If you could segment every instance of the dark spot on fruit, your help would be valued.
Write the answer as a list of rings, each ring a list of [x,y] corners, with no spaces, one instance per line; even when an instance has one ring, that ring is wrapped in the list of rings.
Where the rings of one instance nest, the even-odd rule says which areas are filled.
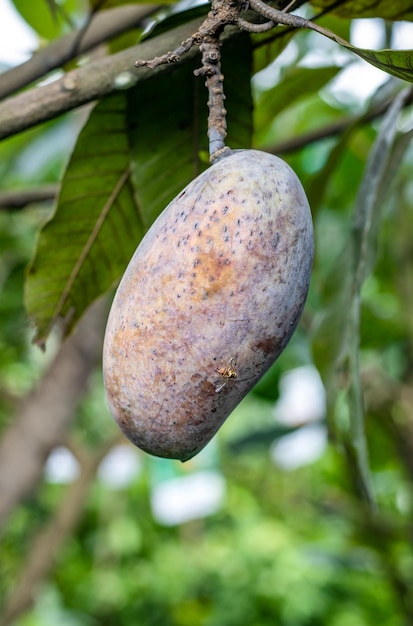
[[[255,347],[259,350],[266,356],[274,353],[277,347],[278,343],[278,339],[275,337],[267,337],[269,338],[264,338],[256,342],[255,343]]]

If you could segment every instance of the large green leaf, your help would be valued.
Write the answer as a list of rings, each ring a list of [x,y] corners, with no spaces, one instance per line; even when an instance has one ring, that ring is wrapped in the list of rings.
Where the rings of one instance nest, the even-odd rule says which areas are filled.
[[[332,13],[341,17],[353,18],[380,17],[389,20],[413,20],[413,8],[411,0],[344,0],[338,3],[331,0],[312,0],[311,4],[318,8],[327,9],[332,6]]]
[[[28,313],[37,326],[37,341],[43,344],[58,317],[65,318],[69,330],[91,301],[112,286],[118,277],[118,268],[124,254],[131,254],[144,229],[141,217],[135,203],[131,181],[131,156],[126,123],[127,98],[124,92],[112,96],[96,106],[80,135],[63,180],[54,217],[44,226],[39,239],[36,256],[28,271],[25,294],[25,302]]]
[[[258,72],[267,67],[273,60],[277,58],[286,47],[294,36],[297,34],[297,30],[279,25],[275,30],[270,33],[258,34],[252,35],[254,46],[254,71]]]
[[[168,202],[208,164],[202,161],[202,153],[207,150],[206,129],[207,110],[205,103],[207,96],[203,81],[193,75],[195,65],[191,62],[178,67],[171,67],[171,72],[145,81],[144,85],[111,96],[96,106],[81,133],[64,177],[55,213],[41,232],[36,256],[27,274],[25,297],[26,308],[37,328],[36,341],[43,345],[56,319],[64,317],[66,332],[70,330],[93,300],[112,287],[120,277],[145,231]],[[251,141],[252,115],[250,86],[251,54],[248,44],[249,38],[240,37],[230,41],[223,47],[223,69],[225,73],[228,102],[228,144],[235,148],[249,147]]]
[[[146,81],[145,92],[133,91],[130,100],[129,112],[135,163],[134,174],[139,201],[150,221],[158,214],[176,194],[208,165],[207,113],[205,81],[194,77],[193,71],[199,64],[199,60],[184,72],[176,70],[162,79],[162,92],[168,96],[159,100],[159,82],[156,78]],[[251,143],[252,121],[252,105],[250,88],[251,56],[248,36],[229,41],[224,45],[222,55],[222,70],[225,76],[225,84],[228,130],[227,143],[232,149],[249,147]]]
[[[374,50],[359,48],[353,45],[333,32],[314,23],[310,26],[313,30],[320,33],[344,47],[371,64],[387,73],[413,83],[413,49],[405,50],[394,50],[392,49]]]

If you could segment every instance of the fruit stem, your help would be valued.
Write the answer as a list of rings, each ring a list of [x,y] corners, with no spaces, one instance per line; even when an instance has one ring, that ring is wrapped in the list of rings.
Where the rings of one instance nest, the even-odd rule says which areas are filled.
[[[224,77],[221,71],[221,58],[219,38],[219,34],[217,33],[205,37],[200,47],[202,54],[202,67],[194,72],[197,75],[205,75],[206,79],[206,86],[208,90],[208,106],[209,110],[208,123],[209,153],[211,163],[223,156],[223,153],[229,150],[225,143],[227,132],[224,86]]]

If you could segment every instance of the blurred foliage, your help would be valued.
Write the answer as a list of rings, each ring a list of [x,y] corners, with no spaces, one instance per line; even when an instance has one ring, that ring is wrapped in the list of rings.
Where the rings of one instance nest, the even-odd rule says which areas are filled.
[[[413,244],[413,186],[412,107],[408,103],[390,119],[391,134],[383,132],[383,117],[373,113],[398,97],[406,83],[383,75],[383,85],[366,101],[360,101],[355,90],[336,86],[351,65],[356,86],[360,63],[348,52],[310,32],[286,33],[280,29],[280,36],[254,35],[252,67],[246,51],[241,70],[235,56],[230,59],[227,99],[233,141],[276,152],[284,145],[283,155],[301,179],[312,203],[316,241],[316,257],[309,297],[300,326],[283,355],[236,410],[217,437],[218,450],[211,463],[226,485],[223,500],[211,514],[168,525],[154,514],[153,499],[157,486],[155,461],[136,451],[138,464],[126,484],[115,486],[100,471],[91,483],[81,519],[59,549],[50,573],[33,585],[34,596],[14,622],[19,626],[87,626],[143,624],[147,626],[377,626],[407,626],[413,623]],[[142,136],[122,128],[127,164],[133,163],[139,203],[147,204],[151,220],[161,208],[156,188],[165,203],[192,173],[176,166],[179,132],[168,133],[167,124],[184,130],[203,122],[202,81],[195,89],[191,75],[171,72],[164,83],[155,79],[140,102],[131,90],[97,104],[85,122],[85,112],[76,112],[0,143],[0,192],[63,180],[62,193],[76,193],[75,167],[85,158],[94,174],[101,160],[85,150],[84,137],[100,123],[102,110],[115,118],[114,101],[141,109]],[[39,380],[59,341],[53,336],[45,356],[30,343],[33,336],[23,309],[23,284],[42,227],[53,214],[50,204],[0,213],[0,429],[5,432],[30,388]],[[24,582],[38,536],[56,523],[56,514],[77,484],[56,483],[46,474],[37,491],[13,511],[3,530],[0,558],[0,596],[3,607]],[[310,463],[300,462],[299,451],[293,446],[289,454],[296,465],[283,467],[276,450],[295,435],[307,436],[306,426],[294,414],[294,404],[282,410],[284,374],[316,364],[327,392],[329,411],[315,420],[329,440]],[[98,369],[77,413],[66,442],[70,449],[91,455],[118,435],[105,403],[101,375]],[[57,38],[85,17],[86,3],[16,2],[15,7],[44,40]],[[357,436],[355,443],[364,446],[375,505],[371,506],[362,494],[349,408],[348,360],[340,361],[334,351],[338,345],[358,356],[359,385],[365,414],[359,420],[365,431]],[[349,291],[360,261],[359,233],[353,220],[362,214],[367,269],[355,290]],[[149,163],[154,122],[169,96],[174,104],[172,118],[162,119],[156,131],[159,158]],[[178,479],[199,475],[203,466],[167,461],[170,473]],[[355,302],[360,319],[350,336],[358,342],[356,354],[343,335]],[[328,17],[324,24],[348,39],[351,20]],[[385,161],[378,181],[368,173],[378,147]],[[342,2],[336,12],[347,10],[363,11],[367,3]],[[199,133],[195,159],[202,166],[205,146]],[[91,150],[100,152],[107,129],[101,128]],[[373,204],[378,211],[366,218],[370,192],[376,194]],[[62,218],[61,249],[71,227]],[[312,403],[303,390],[295,392],[304,407]],[[111,155],[109,169],[127,167]],[[102,9],[122,2],[88,3]],[[378,8],[387,5],[401,10],[403,3],[376,3]],[[302,138],[302,144],[288,151],[288,142]],[[130,248],[119,246],[118,255],[129,256]],[[321,132],[345,121],[340,131]],[[183,110],[188,119],[182,127],[178,118]],[[189,164],[186,151],[181,162]]]

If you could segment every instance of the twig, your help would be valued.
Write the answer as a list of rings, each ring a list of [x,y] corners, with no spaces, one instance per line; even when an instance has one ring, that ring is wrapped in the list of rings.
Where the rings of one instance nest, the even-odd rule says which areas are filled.
[[[223,30],[228,25],[235,25],[243,8],[242,3],[235,0],[214,0],[214,6],[204,21],[196,20],[140,44],[136,47],[120,52],[102,60],[98,60],[76,70],[69,72],[62,78],[50,84],[24,92],[0,103],[0,140],[54,118],[66,112],[103,97],[120,88],[130,87],[149,77],[146,72],[133,73],[126,68],[133,67],[136,57],[153,59],[146,61],[137,61],[136,65],[140,68],[146,67],[157,72],[163,72],[165,64],[174,63],[181,63],[184,52],[189,60],[195,56],[194,45],[201,45],[206,38],[220,34],[222,39],[232,37],[241,31],[237,28],[230,32]],[[299,28],[309,28],[334,40],[340,44],[348,46],[347,42],[332,33],[303,18],[273,9],[260,0],[250,0],[250,6],[269,21]],[[158,57],[159,50],[173,50]]]
[[[242,30],[253,33],[262,33],[267,32],[273,29],[277,25],[273,21],[269,21],[262,23],[253,23],[246,20],[244,18],[238,17],[237,22],[237,26]]]
[[[124,87],[124,79],[129,80],[128,87],[146,80],[150,77],[145,70],[133,71],[133,66],[137,55],[152,57],[159,51],[175,47],[177,43],[194,31],[199,25],[200,19],[193,21],[138,45],[105,58],[90,63],[85,66],[69,72],[62,78],[52,83],[40,87],[36,87],[0,102],[0,139],[5,138],[54,118],[67,111],[71,110],[98,99],[117,90],[119,77],[123,78],[120,87]],[[194,58],[196,51],[190,50],[187,55],[188,59]],[[163,73],[165,68],[161,67],[152,71]]]
[[[295,15],[278,10],[273,8],[261,0],[249,0],[249,6],[253,9],[260,15],[268,20],[272,21],[277,24],[281,24],[295,28],[302,28],[314,30],[325,36],[328,31],[319,26],[313,22],[300,16]]]
[[[239,5],[232,0],[212,0],[212,8],[198,30],[180,44],[176,48],[150,60],[139,60],[135,62],[135,67],[146,67],[149,69],[153,69],[161,65],[179,62],[182,55],[186,53],[194,46],[200,46],[207,39],[219,35],[223,30],[226,25],[235,24],[238,18],[239,10]]]
[[[153,69],[161,65],[179,62],[183,54],[190,50],[193,46],[198,45],[202,53],[202,67],[194,72],[196,76],[205,76],[209,95],[208,104],[209,111],[208,122],[208,129],[210,162],[217,160],[230,151],[225,145],[225,138],[227,133],[226,120],[226,111],[224,105],[225,98],[223,86],[224,78],[221,71],[220,37],[226,25],[237,24],[241,4],[233,0],[212,0],[210,12],[198,30],[180,44],[177,48],[151,60],[137,60],[135,66]]]
[[[357,49],[352,46],[349,42],[328,29],[321,27],[313,21],[306,19],[296,15],[280,11],[268,5],[262,0],[249,0],[249,6],[260,15],[268,20],[270,20],[277,24],[280,24],[297,29],[302,28],[309,29],[326,37],[347,49],[351,49],[357,53]],[[314,17],[320,17],[320,13],[319,15]]]
[[[271,20],[263,23],[254,23],[244,19],[238,16],[237,24],[240,29],[248,32],[255,33],[262,33],[267,32],[275,28],[279,24]],[[282,8],[281,12],[288,12],[294,8],[295,8],[296,2],[295,0],[291,0],[286,6]]]
[[[252,44],[253,49],[259,48],[263,46],[271,43],[291,32],[293,32],[297,29],[291,26],[287,26],[281,31],[275,32],[273,35],[265,39],[261,39],[258,41]],[[343,0],[339,0],[331,5],[326,7],[322,10],[312,16],[311,22],[313,23],[329,13],[331,11],[338,5],[342,4]],[[295,9],[303,4],[308,0],[304,0],[304,2],[299,2],[295,3]],[[284,7],[283,11],[287,10]]]
[[[209,115],[208,122],[208,134],[210,146],[210,161],[212,162],[228,152],[224,142],[226,134],[226,112],[224,105],[223,75],[221,73],[219,43],[220,36],[226,25],[236,24],[240,30],[257,33],[267,32],[279,24],[296,28],[305,28],[313,30],[330,38],[343,45],[348,44],[333,33],[302,17],[289,14],[288,11],[296,4],[295,0],[289,1],[281,11],[270,6],[262,0],[248,0],[247,6],[255,11],[259,16],[264,17],[267,21],[260,24],[255,24],[244,19],[240,14],[246,7],[245,2],[234,0],[211,0],[211,10],[199,29],[174,49],[149,60],[139,60],[135,62],[135,67],[146,67],[152,70],[160,66],[180,61],[182,56],[197,44],[202,52],[202,69],[196,70],[195,75],[203,75],[207,77]]]
[[[50,184],[39,187],[30,189],[9,191],[0,191],[0,209],[7,209],[11,210],[24,208],[28,205],[51,200],[54,199],[58,192],[59,188],[59,184]]]

